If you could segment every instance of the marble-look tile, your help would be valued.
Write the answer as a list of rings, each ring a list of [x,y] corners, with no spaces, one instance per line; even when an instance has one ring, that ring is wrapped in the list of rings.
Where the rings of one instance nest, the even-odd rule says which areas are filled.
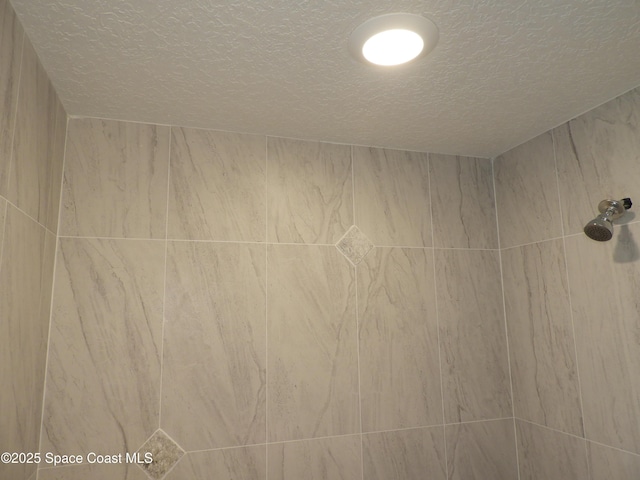
[[[2,256],[4,236],[4,230],[5,220],[7,209],[7,203],[4,198],[0,196],[0,261],[2,260]]]
[[[169,473],[164,480],[208,480],[212,479],[219,480],[266,480],[266,446],[252,446],[200,452],[187,453]]]
[[[335,244],[353,224],[353,188],[350,146],[269,137],[267,150],[268,160],[268,238],[269,242]]]
[[[60,199],[62,191],[62,183],[67,123],[67,113],[58,99],[57,104],[54,145],[53,152],[51,158],[51,185],[49,189],[49,197],[47,205],[46,227],[55,234],[58,230],[58,225],[60,205]]]
[[[499,226],[499,235],[502,248],[559,237],[562,235],[562,228],[554,153],[553,138],[551,132],[547,132],[497,157],[494,162],[494,169],[497,211]]]
[[[358,298],[361,402],[363,431],[377,431],[442,424],[442,402],[438,348],[438,337],[432,251],[421,249],[375,248],[357,268]]]
[[[58,102],[57,96],[41,64],[33,47],[25,34],[19,96],[18,100],[8,192],[8,199],[40,223],[46,226],[53,168],[53,155],[55,140],[56,115]]]
[[[166,230],[167,182],[169,155],[169,127],[109,120],[76,118],[69,121],[64,175],[62,211],[60,217],[60,235],[141,238],[164,238]]]
[[[134,464],[120,463],[122,464],[91,464],[86,463],[79,465],[70,465],[52,468],[41,468],[38,472],[38,480],[85,480],[89,479],[94,480],[149,480],[149,478],[143,470]]]
[[[390,246],[406,246],[427,247],[432,245],[429,188],[428,155],[423,153],[362,147],[353,147],[355,191],[355,206],[356,224],[365,232],[375,245]]]
[[[512,419],[499,420],[450,425],[445,426],[446,445],[449,480],[518,480],[518,473],[514,426]]]
[[[575,347],[572,324],[563,244],[562,240],[554,240],[505,250],[502,253],[504,289],[512,372],[515,416],[527,420],[576,435],[583,436],[582,418],[575,355]]]
[[[640,455],[637,455],[590,442],[587,442],[591,476],[591,480],[637,480],[640,476]]]
[[[187,450],[200,450],[265,442],[266,339],[265,308],[265,246],[252,244],[220,244],[196,242],[169,242],[167,265],[162,406],[162,427]]]
[[[589,478],[585,444],[586,440],[516,419],[520,480],[583,480]]]
[[[490,159],[429,154],[431,195],[433,218],[434,247],[463,248],[482,248],[493,249],[498,248],[498,237],[495,208],[492,165]]]
[[[7,196],[12,143],[15,123],[15,116],[19,85],[19,81],[24,32],[21,24],[17,18],[9,0],[0,0],[0,100],[2,107],[0,114],[0,195]]]
[[[444,433],[444,427],[426,428],[367,434],[363,436],[363,450],[364,478],[368,480],[417,480],[421,479],[438,480],[446,480]]]
[[[640,202],[640,170],[636,167],[640,161],[640,137],[638,133],[640,126],[640,89],[635,89],[557,128],[553,132],[555,138],[560,188],[561,203],[566,234],[580,233],[586,223],[599,214],[597,207],[599,202],[604,199],[618,199],[629,197]],[[619,224],[638,218],[633,207],[628,214],[615,222]]]
[[[508,417],[512,414],[509,372],[498,252],[483,250],[436,250],[436,273],[445,411],[446,423]]]
[[[279,441],[346,434],[358,432],[360,422],[358,388],[355,276],[354,268],[335,247],[313,246],[269,245],[268,250],[268,403],[268,441]]]
[[[59,242],[52,315],[46,393],[41,441],[42,451],[85,454],[90,451],[115,453],[132,451],[144,442],[158,427],[161,337],[165,247],[161,241],[80,239],[66,238]]]
[[[587,439],[640,454],[640,322],[640,304],[638,300],[640,277],[639,261],[640,223],[618,227],[612,240],[608,242],[596,242],[583,235],[567,237],[566,243],[570,290],[574,318],[578,363],[580,375],[586,435]]]
[[[13,206],[9,206],[6,214],[3,252],[0,267],[0,374],[3,386],[0,390],[0,403],[3,413],[0,417],[0,451],[23,452],[37,451],[40,410],[36,410],[42,396],[43,376],[48,328],[48,323],[43,323],[40,307],[42,297],[46,295],[42,288],[52,283],[43,279],[45,267],[50,274],[48,266],[43,263],[46,239],[45,229]],[[0,478],[28,478],[34,465],[6,464],[0,463]]]
[[[137,452],[137,457],[144,460],[140,467],[153,479],[158,480],[165,476],[170,469],[177,463],[184,454],[184,450],[163,432],[160,428],[151,436]],[[152,458],[152,462],[147,462],[147,457],[149,453]]]
[[[351,263],[355,265],[359,264],[362,260],[370,251],[374,246],[364,233],[362,232],[354,224],[339,241],[336,245],[338,249]]]
[[[362,478],[361,441],[360,437],[356,435],[282,443],[269,444],[267,448],[268,462],[268,480],[358,480]]]
[[[238,241],[265,241],[265,136],[172,127],[169,203],[169,238],[176,239]]]

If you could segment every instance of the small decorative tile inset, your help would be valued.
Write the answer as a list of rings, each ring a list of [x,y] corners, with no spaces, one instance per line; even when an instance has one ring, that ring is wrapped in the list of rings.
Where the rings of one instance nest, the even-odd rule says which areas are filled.
[[[140,465],[150,478],[157,480],[163,478],[166,474],[184,454],[184,450],[171,439],[159,428],[138,451],[139,457],[144,460],[147,452],[151,453],[153,457],[152,463],[144,463]]]
[[[353,225],[347,232],[338,242],[336,245],[337,249],[352,263],[356,265],[362,261],[362,260],[374,246],[372,242],[359,230],[357,226]]]

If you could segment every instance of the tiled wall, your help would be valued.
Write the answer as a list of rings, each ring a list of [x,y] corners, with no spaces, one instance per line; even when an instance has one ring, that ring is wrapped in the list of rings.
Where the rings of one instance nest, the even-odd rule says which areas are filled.
[[[636,89],[502,155],[495,160],[496,197],[502,254],[504,289],[513,382],[514,409],[517,420],[518,453],[521,479],[587,479],[589,467],[592,480],[630,480],[640,478],[640,252],[640,218],[637,213],[640,206],[640,91]],[[613,240],[603,243],[592,241],[582,233],[583,226],[597,214],[597,205],[602,199],[630,197],[637,203],[616,225]]]
[[[41,449],[61,453],[99,451],[107,453],[136,452],[151,435],[157,459],[168,462],[148,467],[167,478],[322,479],[515,479],[517,474],[514,427],[490,160],[452,157],[183,128],[76,118],[69,122]],[[88,478],[145,478],[140,467],[87,465],[40,469],[39,480]]]
[[[49,323],[52,286],[66,125],[66,114],[35,52],[8,2],[0,0],[0,303],[0,452],[33,452],[38,450]],[[0,464],[0,478],[24,480],[35,475],[36,465]]]

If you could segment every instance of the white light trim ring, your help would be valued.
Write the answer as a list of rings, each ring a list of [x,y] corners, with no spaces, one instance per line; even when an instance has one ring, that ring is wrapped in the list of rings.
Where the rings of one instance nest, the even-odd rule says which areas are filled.
[[[438,30],[434,23],[427,18],[411,14],[397,13],[379,16],[371,19],[362,24],[353,31],[349,40],[349,50],[356,59],[365,63],[386,66],[400,65],[426,56],[436,45],[439,37]]]

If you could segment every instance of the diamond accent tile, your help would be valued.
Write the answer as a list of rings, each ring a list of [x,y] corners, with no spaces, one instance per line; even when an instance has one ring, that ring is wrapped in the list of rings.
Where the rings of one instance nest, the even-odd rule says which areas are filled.
[[[161,430],[159,428],[138,451],[139,457],[145,459],[145,453],[150,452],[153,457],[152,462],[140,464],[140,466],[147,474],[151,478],[155,480],[159,480],[164,477],[167,473],[185,453],[183,449],[178,445]]]
[[[374,246],[372,242],[359,230],[357,226],[353,225],[341,239],[337,242],[336,247],[352,264],[356,265],[362,261],[362,260]]]

